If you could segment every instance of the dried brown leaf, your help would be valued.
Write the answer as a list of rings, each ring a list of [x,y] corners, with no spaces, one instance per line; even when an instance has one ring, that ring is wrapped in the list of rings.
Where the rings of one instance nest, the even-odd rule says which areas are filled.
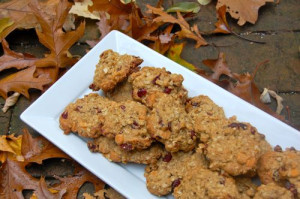
[[[8,97],[5,101],[5,103],[2,109],[3,112],[6,113],[8,109],[16,104],[19,98],[20,94],[21,93],[16,92],[15,93]]]
[[[218,10],[220,7],[225,5],[227,9],[226,10],[233,18],[238,19],[238,24],[241,26],[245,24],[247,22],[249,22],[253,24],[257,21],[258,15],[258,11],[260,7],[266,4],[266,2],[274,2],[274,0],[225,0],[218,0],[216,7]]]
[[[187,38],[192,39],[196,41],[195,47],[197,48],[203,45],[207,45],[207,43],[199,33],[198,29],[194,30],[195,29],[192,30],[190,26],[178,11],[177,14],[177,18],[174,17],[163,11],[162,9],[153,7],[149,5],[147,5],[148,11],[146,12],[151,13],[156,15],[158,16],[154,18],[153,21],[158,23],[162,22],[165,23],[169,23],[178,24],[181,28],[181,30],[175,33],[180,37],[178,38]]]
[[[28,68],[12,74],[0,80],[0,94],[5,100],[7,97],[7,93],[11,91],[18,92],[25,96],[25,97],[29,98],[29,96],[28,89],[33,88],[40,90],[43,90],[43,86],[44,86],[50,83],[51,81],[52,80],[47,77],[41,76],[35,76],[34,74],[36,67],[32,67]]]

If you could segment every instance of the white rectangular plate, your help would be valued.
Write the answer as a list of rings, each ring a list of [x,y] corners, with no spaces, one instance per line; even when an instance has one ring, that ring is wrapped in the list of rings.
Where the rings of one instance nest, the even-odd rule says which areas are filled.
[[[260,132],[266,135],[266,138],[273,146],[279,144],[284,148],[292,146],[300,150],[300,132],[294,129],[228,92],[198,75],[192,72],[118,31],[112,31],[50,88],[29,107],[21,114],[21,119],[73,158],[82,165],[114,188],[126,197],[139,199],[143,198],[158,198],[148,193],[145,183],[145,179],[143,175],[144,170],[144,166],[132,164],[118,164],[112,163],[107,160],[100,154],[91,153],[88,149],[84,140],[74,134],[64,135],[59,126],[58,118],[68,104],[92,91],[88,87],[92,83],[95,67],[99,60],[99,56],[104,50],[111,49],[122,54],[126,53],[131,55],[140,56],[144,61],[141,66],[164,67],[173,73],[177,73],[183,75],[185,88],[189,91],[189,96],[196,96],[202,94],[209,96],[216,104],[223,107],[227,117],[236,115],[238,120],[252,123]]]

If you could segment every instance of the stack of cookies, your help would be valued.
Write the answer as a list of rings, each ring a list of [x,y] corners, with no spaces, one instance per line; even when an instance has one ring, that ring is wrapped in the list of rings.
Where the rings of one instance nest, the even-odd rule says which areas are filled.
[[[87,145],[92,152],[100,152],[108,159],[114,162],[146,164],[145,173],[148,190],[153,194],[161,196],[173,193],[174,197],[182,199],[205,198],[253,198],[257,199],[272,198],[300,198],[300,153],[293,148],[284,151],[279,147],[275,147],[274,151],[263,135],[258,132],[251,124],[237,121],[236,117],[226,118],[223,109],[214,103],[209,97],[202,95],[189,98],[187,91],[182,84],[184,79],[181,75],[172,73],[163,68],[147,67],[139,68],[143,60],[138,57],[125,54],[121,55],[111,50],[106,50],[100,56],[100,60],[97,64],[93,82],[90,86],[93,91],[104,90],[105,98],[97,93],[92,93],[68,105],[60,117],[60,128],[67,134],[72,132],[84,137],[93,138]],[[252,178],[258,175],[264,185],[258,186],[252,182]]]

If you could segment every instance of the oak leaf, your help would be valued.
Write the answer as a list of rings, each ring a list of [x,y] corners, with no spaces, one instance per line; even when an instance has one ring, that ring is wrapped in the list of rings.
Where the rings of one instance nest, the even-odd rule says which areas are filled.
[[[100,19],[99,13],[94,11],[92,12],[91,13],[88,9],[88,7],[93,5],[93,4],[92,0],[84,0],[81,2],[75,2],[75,3],[71,8],[69,12],[71,14],[75,14],[82,17],[93,19]]]
[[[274,2],[274,0],[218,0],[216,7],[218,10],[221,6],[225,5],[226,6],[226,10],[233,18],[238,19],[238,24],[241,26],[245,24],[247,22],[249,22],[253,24],[257,21],[258,15],[258,11],[260,7],[266,4],[266,2]]]
[[[66,0],[60,1],[56,8],[56,15],[51,15],[45,12],[41,7],[37,0],[32,0],[29,6],[36,17],[41,27],[42,31],[36,30],[40,42],[50,50],[50,54],[46,54],[46,57],[37,61],[36,63],[37,67],[50,67],[63,68],[67,66],[71,66],[78,61],[75,58],[68,56],[68,51],[71,46],[84,34],[85,24],[83,21],[76,30],[68,32],[64,32],[62,28],[69,11],[71,7],[71,3]]]
[[[28,29],[33,28],[38,26],[38,23],[34,15],[31,10],[28,6],[31,0],[13,0],[0,4],[0,18],[5,18],[9,17],[13,23],[12,25],[7,28],[1,33],[0,34],[0,41],[6,37],[9,33],[16,29]],[[48,0],[41,2],[45,8],[46,7],[47,7],[46,11],[50,13],[54,11],[53,10],[54,5],[60,0]]]
[[[0,19],[0,35],[3,31],[4,30],[8,27],[12,25],[13,25],[14,22],[9,19],[11,18],[6,17],[8,18],[4,18]]]
[[[25,96],[25,97],[29,98],[29,96],[28,89],[33,88],[40,90],[43,90],[43,86],[44,86],[50,83],[52,81],[49,78],[41,75],[36,77],[34,74],[36,67],[34,66],[17,72],[7,76],[0,80],[0,95],[5,99],[7,98],[7,94],[11,91],[18,92]]]
[[[90,12],[97,11],[102,11],[106,12],[114,19],[119,16],[122,15],[127,15],[131,13],[133,3],[124,4],[119,0],[100,0],[102,1],[97,0],[93,0],[93,5],[89,6],[89,8]]]
[[[22,135],[16,137],[13,135],[2,135],[0,138],[0,162],[3,163],[5,162],[7,158],[14,160],[23,161],[24,159],[21,153],[22,137]]]
[[[153,19],[154,22],[159,22],[177,24],[181,27],[181,30],[177,32],[176,33],[177,36],[179,36],[179,38],[187,38],[192,39],[196,41],[195,47],[197,48],[203,45],[207,45],[207,43],[200,34],[198,29],[197,26],[194,26],[193,30],[190,26],[179,12],[177,12],[177,16],[178,18],[173,17],[173,16],[168,14],[162,10],[163,9],[153,7],[149,5],[147,5],[148,11],[146,12],[156,14],[158,16]]]
[[[174,42],[174,40],[175,36],[173,32],[172,34],[171,32],[174,26],[173,24],[169,24],[157,37],[158,38],[154,39],[154,43],[150,43],[148,46],[154,50],[160,53],[160,54],[164,54],[167,52]]]
[[[3,41],[2,39],[2,45],[4,54],[0,57],[0,72],[4,70],[12,68],[21,69],[32,66],[34,66],[35,63],[37,59],[32,56],[33,55],[27,54],[19,53],[12,51],[9,47],[9,46],[8,42],[4,39]]]

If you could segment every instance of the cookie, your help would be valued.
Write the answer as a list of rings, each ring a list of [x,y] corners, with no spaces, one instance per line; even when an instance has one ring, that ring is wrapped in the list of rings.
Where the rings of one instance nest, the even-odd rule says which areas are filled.
[[[220,175],[218,172],[214,172],[207,169],[198,167],[192,169],[188,172],[186,174],[180,182],[178,186],[175,187],[173,195],[174,195],[175,199],[189,199],[194,198],[217,199],[237,199],[241,198],[236,185],[234,179]]]
[[[262,185],[258,187],[257,192],[254,197],[254,199],[294,199],[294,197],[291,191],[290,191],[285,188],[279,186],[274,183],[270,183],[266,185]]]
[[[210,164],[209,168],[213,170],[223,170],[229,174],[233,176],[244,175],[248,175],[252,176],[256,173],[257,163],[259,158],[267,151],[271,150],[271,146],[267,142],[265,139],[265,136],[257,132],[256,128],[252,126],[248,123],[243,123],[236,121],[232,118],[223,123],[223,127],[216,128],[210,139],[204,144],[201,144],[200,147],[203,148],[205,154]]]
[[[113,90],[105,93],[105,96],[109,99],[118,102],[129,100],[133,100],[132,95],[132,84],[127,81],[127,79],[117,85]]]
[[[115,140],[102,136],[101,136],[89,142],[88,145],[89,149],[93,152],[98,152],[102,153],[104,157],[113,162],[129,163],[129,162],[133,163],[146,164],[155,163],[161,156],[163,152],[163,150],[162,146],[158,144],[154,144],[148,148],[143,150],[132,150],[130,151],[124,150],[113,141]]]
[[[292,148],[288,149],[284,152],[279,146],[275,146],[275,151],[271,151],[264,154],[260,159],[258,163],[258,174],[261,180],[264,184],[272,183],[273,182],[286,187],[288,189],[296,196],[300,197],[300,152]]]
[[[237,187],[242,199],[249,199],[253,198],[256,192],[257,186],[257,185],[252,182],[251,178],[243,177],[237,177],[233,178],[235,179]]]
[[[196,137],[193,132],[187,128],[187,115],[185,111],[185,107],[181,101],[181,100],[170,95],[163,93],[153,93],[149,98],[153,99],[151,103],[153,105],[153,109],[147,118],[147,128],[152,137],[164,144],[167,151],[174,152],[181,150],[186,151],[190,151],[195,147],[196,141]]]
[[[106,92],[111,90],[120,82],[127,78],[129,74],[136,70],[137,66],[141,64],[144,61],[138,57],[125,54],[124,55],[120,55],[120,54],[111,50],[105,50],[100,56],[100,60],[98,64],[97,63],[93,81],[93,82],[90,87],[92,90],[96,91],[101,89]]]
[[[189,101],[186,104],[186,110],[188,114],[189,120],[188,125],[189,123],[189,129],[193,129],[202,142],[206,142],[209,138],[210,136],[210,132],[214,132],[213,130],[217,128],[221,125],[223,120],[226,119],[223,109],[214,103],[208,96],[200,95],[187,100]]]
[[[144,149],[150,146],[153,141],[146,127],[146,122],[147,110],[146,106],[143,105],[138,102],[132,101],[126,101],[117,103],[110,108],[110,112],[105,117],[105,121],[103,124],[101,133],[105,136],[110,138],[114,138],[116,143],[124,149],[128,150],[139,149]]]
[[[184,102],[187,97],[187,93],[186,89],[184,89],[182,85],[183,79],[182,75],[176,74],[172,74],[165,69],[165,68],[143,67],[141,70],[130,75],[128,80],[132,83],[133,89],[132,95],[134,99],[143,103],[147,105],[146,102],[148,95],[154,92],[159,92],[168,94],[180,99]]]
[[[65,134],[69,134],[71,132],[78,133],[80,136],[93,138],[98,137],[101,133],[101,128],[103,124],[104,120],[104,116],[109,112],[108,107],[114,103],[105,98],[95,93],[90,94],[85,96],[84,98],[76,100],[76,102],[69,104],[61,115],[59,119],[60,124],[60,128],[64,131]]]
[[[163,155],[157,163],[148,165],[145,169],[146,184],[149,191],[153,194],[159,196],[165,195],[169,194],[172,190],[180,181],[185,173],[189,171],[194,168],[203,167],[207,167],[205,160],[203,155],[199,153],[190,151],[186,153],[182,152],[173,153],[167,152]]]

